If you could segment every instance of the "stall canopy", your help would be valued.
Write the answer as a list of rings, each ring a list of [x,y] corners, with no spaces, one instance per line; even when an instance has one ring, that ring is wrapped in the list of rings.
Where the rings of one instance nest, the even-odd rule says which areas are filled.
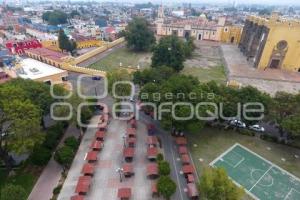
[[[94,150],[98,151],[102,149],[103,145],[104,144],[100,141],[96,140],[94,140],[91,145],[91,148]]]
[[[195,181],[194,175],[192,174],[188,174],[187,179],[188,183],[194,183]]]
[[[156,146],[158,144],[158,140],[156,136],[148,136],[147,139],[147,144],[152,146]]]
[[[157,185],[156,182],[152,182],[151,187],[152,193],[158,193]]]
[[[126,158],[132,158],[134,155],[134,148],[128,147],[124,149],[123,152],[123,156]]]
[[[158,167],[157,163],[151,163],[147,165],[147,172],[148,176],[154,175],[158,175]]]
[[[126,132],[128,137],[135,137],[136,135],[136,129],[134,128],[127,128],[127,131]]]
[[[76,196],[72,196],[71,199],[72,200],[84,200],[84,197],[81,195],[74,195]]]
[[[86,175],[88,174],[89,175],[93,175],[94,171],[94,165],[88,163],[84,164],[84,165],[82,169],[82,173]]]
[[[130,198],[131,196],[131,188],[119,188],[118,191],[118,198],[122,198],[120,199],[126,198]]]
[[[182,154],[187,154],[188,152],[187,147],[185,146],[180,146],[179,149],[179,153]]]
[[[179,145],[187,145],[187,139],[183,137],[179,137],[177,138],[176,139],[176,143]]]
[[[181,156],[181,160],[183,164],[190,164],[190,159],[188,154],[182,154]]]
[[[97,159],[97,152],[95,151],[89,151],[91,152],[87,153],[86,160],[91,161],[96,161]]]
[[[136,138],[131,137],[126,139],[128,144],[130,145],[134,145],[136,142]]]
[[[147,150],[147,154],[148,158],[156,158],[158,153],[158,151],[156,147],[149,147]]]
[[[79,177],[75,191],[77,193],[87,193],[89,189],[91,182],[91,177],[89,176],[82,176],[80,177]]]
[[[194,173],[194,167],[193,166],[189,164],[190,165],[184,165],[182,169],[182,170],[184,174],[190,174]]]
[[[133,165],[129,163],[124,163],[126,164],[123,164],[122,168],[123,166],[123,170],[124,174],[132,174],[133,172]]]
[[[189,183],[188,185],[187,183],[188,195],[190,198],[196,197],[200,196],[199,195],[196,185],[193,183]]]
[[[96,138],[100,140],[103,140],[105,136],[105,131],[100,131],[100,130],[96,132]]]

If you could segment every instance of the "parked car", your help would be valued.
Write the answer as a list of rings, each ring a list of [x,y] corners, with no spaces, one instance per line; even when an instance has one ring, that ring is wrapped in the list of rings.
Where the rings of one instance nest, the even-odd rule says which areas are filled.
[[[101,80],[101,77],[99,76],[94,76],[93,75],[92,80]]]
[[[233,126],[240,128],[246,128],[246,124],[243,122],[239,120],[236,119],[234,120],[229,121],[229,123],[232,127]]]
[[[257,132],[264,132],[265,131],[264,127],[261,126],[257,124],[249,126],[249,129]]]

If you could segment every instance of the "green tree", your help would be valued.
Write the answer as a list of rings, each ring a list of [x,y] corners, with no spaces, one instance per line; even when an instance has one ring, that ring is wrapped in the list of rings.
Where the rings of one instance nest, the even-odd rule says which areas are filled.
[[[37,145],[33,150],[32,154],[30,155],[30,159],[33,164],[39,166],[43,166],[47,164],[51,157],[51,151],[45,147],[41,146],[42,145]]]
[[[9,184],[5,186],[1,189],[1,191],[0,200],[20,200],[25,199],[26,195],[26,191],[25,190],[22,186]]]
[[[176,71],[178,72],[182,70],[184,66],[183,63],[185,59],[185,51],[184,42],[181,40],[176,36],[172,35],[173,36],[167,36],[160,39],[158,44],[153,48],[152,65],[152,67],[159,67],[165,65],[171,67]]]
[[[244,190],[243,189],[236,186],[229,178],[225,170],[221,168],[206,168],[203,172],[202,176],[200,180],[199,189],[203,198],[203,199],[212,200],[241,200],[244,194]]]
[[[123,70],[114,70],[110,72],[107,74],[108,84],[108,90],[112,95],[113,85],[116,83],[120,81],[129,81],[131,80],[131,76],[126,69],[121,69]],[[130,85],[126,84],[120,84],[117,84],[115,88],[115,95],[122,96],[126,96],[130,95],[131,91],[131,89]]]
[[[70,49],[70,43],[68,38],[64,31],[65,30],[60,29],[58,37],[59,48],[63,51],[63,50],[67,50]]]
[[[51,25],[53,25],[66,24],[67,22],[68,17],[67,14],[61,11],[56,10],[51,12],[49,11],[48,11],[44,13],[43,12],[42,18],[43,20],[48,22]]]
[[[146,69],[142,71],[138,71],[134,72],[133,77],[133,82],[142,86],[146,84],[147,83],[161,83],[166,80],[174,74],[174,70],[170,67],[164,66],[160,66],[162,67]]]
[[[158,164],[159,173],[161,176],[165,176],[170,175],[170,173],[171,171],[169,162],[165,161],[160,161]]]
[[[148,23],[145,19],[141,18],[136,18],[128,24],[127,29],[125,33],[125,40],[126,38],[128,48],[131,48],[137,51],[144,51],[149,50],[151,46],[155,44],[155,39],[154,34],[150,28]]]
[[[70,149],[71,147],[73,151],[76,151],[79,145],[79,143],[77,139],[73,136],[66,138],[64,142],[65,145],[70,147]]]
[[[67,146],[62,146],[64,147],[60,147],[56,152],[54,156],[54,159],[60,164],[67,168],[71,165],[74,155],[75,154],[71,147]]]
[[[300,115],[299,113],[295,115],[291,115],[283,119],[281,123],[282,128],[290,134],[291,136],[300,138]]]
[[[157,188],[159,193],[167,200],[169,200],[172,195],[176,192],[176,185],[174,181],[168,176],[161,176],[158,181],[157,184]]]

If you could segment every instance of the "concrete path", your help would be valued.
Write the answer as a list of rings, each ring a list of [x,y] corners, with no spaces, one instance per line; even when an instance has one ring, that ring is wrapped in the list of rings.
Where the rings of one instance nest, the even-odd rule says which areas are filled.
[[[53,190],[58,184],[61,177],[62,169],[62,168],[52,157],[43,171],[36,183],[28,198],[28,200],[49,200],[52,198]],[[61,141],[59,145],[60,147],[63,143],[64,139],[70,136],[73,136],[78,137],[79,135],[79,131],[76,127],[71,125],[72,126],[69,126]]]

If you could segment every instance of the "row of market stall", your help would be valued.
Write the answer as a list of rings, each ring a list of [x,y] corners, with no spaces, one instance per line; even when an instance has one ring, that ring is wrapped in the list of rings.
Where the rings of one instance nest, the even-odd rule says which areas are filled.
[[[90,145],[90,150],[86,154],[85,158],[86,162],[83,166],[81,171],[81,175],[78,179],[77,184],[75,190],[75,195],[71,197],[71,200],[84,200],[84,196],[87,194],[90,189],[92,183],[92,179],[95,171],[95,166],[98,158],[97,158],[99,153],[100,153],[104,146],[104,141],[107,129],[107,127],[109,123],[109,115],[108,110],[104,109],[102,112],[102,115],[100,115],[97,130],[94,138]]]
[[[199,194],[195,181],[195,170],[193,165],[191,162],[190,155],[189,157],[187,146],[187,139],[184,137],[177,137],[176,139],[176,143],[178,147],[178,152],[180,155],[181,160],[182,164],[182,171],[186,179],[187,185],[187,193],[190,199],[194,200],[199,199]]]

